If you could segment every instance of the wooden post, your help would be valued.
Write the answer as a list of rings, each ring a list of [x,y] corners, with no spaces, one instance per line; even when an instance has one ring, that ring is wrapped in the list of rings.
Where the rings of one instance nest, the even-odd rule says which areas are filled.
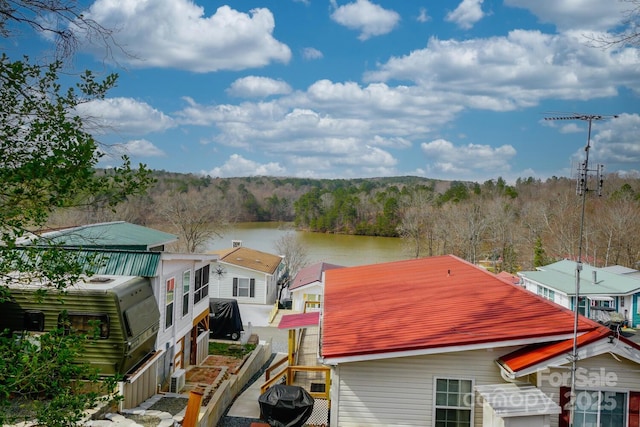
[[[295,329],[289,329],[288,334],[288,360],[289,366],[293,366],[295,364],[294,359],[294,354],[296,350],[295,347],[295,338],[296,334]]]
[[[191,391],[182,425],[184,427],[195,427],[197,423],[200,411],[201,402],[202,402],[203,391],[198,389]]]

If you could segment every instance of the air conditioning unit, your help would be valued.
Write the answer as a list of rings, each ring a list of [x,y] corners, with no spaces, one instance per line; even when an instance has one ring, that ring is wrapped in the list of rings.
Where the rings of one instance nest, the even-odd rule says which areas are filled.
[[[184,388],[185,384],[186,371],[183,369],[178,369],[172,374],[170,383],[170,387],[169,391],[172,393],[178,393]]]

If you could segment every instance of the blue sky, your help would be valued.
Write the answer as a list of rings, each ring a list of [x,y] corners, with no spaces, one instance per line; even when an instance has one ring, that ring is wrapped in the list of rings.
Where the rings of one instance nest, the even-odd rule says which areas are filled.
[[[593,122],[590,161],[605,164],[605,172],[640,173],[640,49],[622,46],[606,49],[593,46],[593,40],[619,31],[629,2],[593,0],[245,0],[227,3],[209,0],[98,0],[87,4],[85,15],[110,28],[116,28],[115,39],[128,55],[117,49],[106,59],[104,46],[81,46],[73,67],[120,74],[118,85],[104,101],[85,104],[81,109],[102,125],[93,131],[108,151],[100,166],[116,165],[117,154],[127,153],[135,163],[145,163],[151,168],[224,177],[264,175],[321,178],[340,178],[415,175],[431,178],[482,181],[500,176],[511,182],[520,177],[574,176],[577,162],[582,159],[587,138],[586,121],[545,121],[544,117],[580,114],[620,115],[615,119]],[[48,47],[47,41],[33,34],[7,49],[10,54],[36,53]]]

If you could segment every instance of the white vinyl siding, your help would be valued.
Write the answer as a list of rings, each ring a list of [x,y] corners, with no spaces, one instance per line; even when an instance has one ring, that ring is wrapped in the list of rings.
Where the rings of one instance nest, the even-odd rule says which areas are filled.
[[[322,301],[323,297],[324,285],[316,281],[317,284],[310,285],[306,285],[300,288],[291,291],[292,308],[297,311],[304,311],[304,302],[308,295],[317,295],[318,300]]]
[[[343,363],[338,366],[332,389],[333,401],[331,415],[331,424],[343,426],[434,426],[433,411],[435,407],[434,396],[434,378],[449,378],[472,379],[474,386],[503,383],[499,369],[495,362],[497,358],[516,349],[511,347],[499,351],[479,350],[432,355],[389,359],[366,362]],[[482,406],[474,396],[474,425],[478,427],[482,425]]]
[[[267,295],[267,286],[269,281],[273,280],[273,276],[229,264],[221,264],[224,271],[222,275],[213,275],[211,282],[211,288],[210,297],[221,298],[231,298],[236,299],[238,303],[261,304],[272,304],[275,300],[275,285],[273,285],[272,295]],[[233,292],[234,284],[234,279],[242,278],[244,280],[254,280],[254,297],[246,296],[234,296]],[[216,271],[216,266],[213,266],[212,271]]]

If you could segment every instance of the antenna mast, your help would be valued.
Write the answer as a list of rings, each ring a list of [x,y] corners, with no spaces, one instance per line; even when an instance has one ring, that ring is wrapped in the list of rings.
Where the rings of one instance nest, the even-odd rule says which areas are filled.
[[[588,187],[588,182],[589,174],[595,172],[596,176],[597,188],[598,195],[601,195],[604,176],[604,166],[600,164],[596,165],[595,169],[589,169],[589,153],[591,136],[592,122],[604,120],[610,118],[617,118],[617,115],[610,116],[590,114],[574,114],[564,116],[546,117],[545,120],[553,121],[570,120],[580,120],[588,122],[588,135],[585,147],[585,160],[579,165],[576,192],[578,196],[582,197],[582,203],[579,236],[579,242],[576,266],[575,300],[574,305],[574,316],[573,345],[572,354],[570,358],[572,363],[571,370],[570,399],[569,398],[570,410],[570,426],[574,425],[576,401],[576,375],[578,355],[577,342],[580,299],[580,273],[582,269],[582,250],[586,199],[587,191],[594,191]]]

